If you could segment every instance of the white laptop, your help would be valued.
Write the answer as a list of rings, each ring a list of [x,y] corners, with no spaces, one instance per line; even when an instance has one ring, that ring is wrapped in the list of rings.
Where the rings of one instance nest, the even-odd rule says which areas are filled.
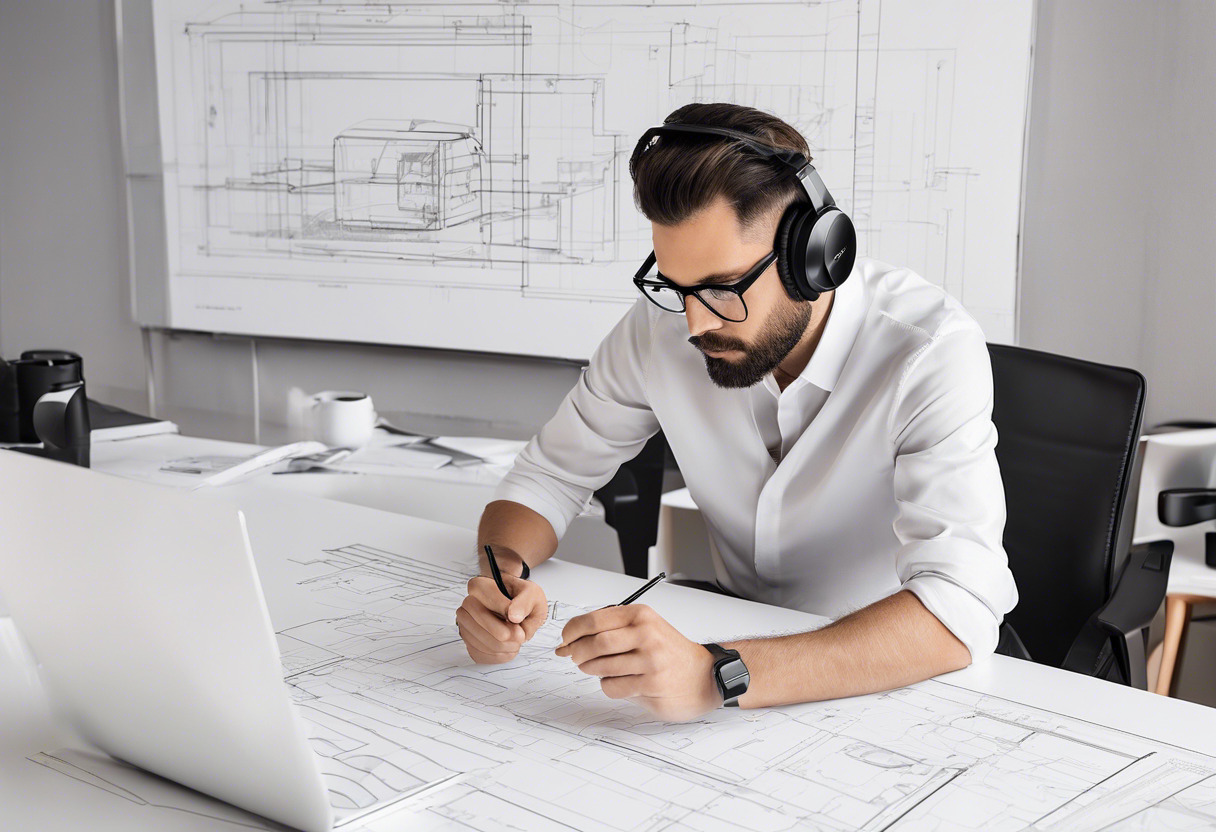
[[[401,798],[343,811],[333,809],[315,756],[284,682],[279,653],[240,510],[222,501],[135,482],[0,449],[0,588],[17,626],[38,662],[49,695],[85,738],[114,757],[267,818],[307,832],[328,832]]]

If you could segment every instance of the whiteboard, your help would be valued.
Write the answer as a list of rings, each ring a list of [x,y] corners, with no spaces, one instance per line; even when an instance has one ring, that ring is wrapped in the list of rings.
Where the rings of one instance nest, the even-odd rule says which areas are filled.
[[[1033,0],[774,2],[620,2],[377,4],[356,2],[153,0],[166,270],[160,287],[137,287],[136,297],[163,298],[163,309],[136,309],[141,320],[180,329],[461,349],[585,359],[634,299],[631,276],[650,249],[650,225],[634,206],[627,162],[637,136],[679,106],[694,101],[734,101],[778,114],[805,134],[823,178],[858,227],[861,254],[912,268],[961,299],[992,341],[1013,340],[1023,151],[1033,25]]]

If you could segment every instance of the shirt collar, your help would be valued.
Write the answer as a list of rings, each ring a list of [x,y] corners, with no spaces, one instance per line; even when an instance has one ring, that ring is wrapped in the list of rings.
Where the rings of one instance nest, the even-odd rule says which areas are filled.
[[[814,352],[799,377],[829,393],[833,390],[860,330],[865,312],[863,279],[855,273],[834,291],[835,295],[824,330]]]

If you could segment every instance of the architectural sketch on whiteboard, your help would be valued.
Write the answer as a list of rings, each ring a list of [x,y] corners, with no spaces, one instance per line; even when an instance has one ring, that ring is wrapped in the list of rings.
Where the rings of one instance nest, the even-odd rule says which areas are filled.
[[[169,323],[176,328],[390,343],[586,358],[635,297],[629,278],[650,249],[650,225],[634,208],[627,162],[637,136],[679,106],[693,101],[730,100],[778,114],[807,136],[817,167],[858,227],[861,253],[914,269],[962,299],[995,341],[1012,338],[1023,130],[1032,2],[897,4],[878,0],[689,3],[682,0],[560,0],[550,3],[377,4],[360,2],[156,0],[154,7],[169,271]],[[971,34],[978,23],[1003,27],[1000,42],[978,42]]]

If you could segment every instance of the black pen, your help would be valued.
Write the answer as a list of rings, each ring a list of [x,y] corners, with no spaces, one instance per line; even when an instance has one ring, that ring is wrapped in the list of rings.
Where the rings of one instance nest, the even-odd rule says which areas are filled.
[[[661,572],[616,606],[622,606],[627,605],[638,599],[639,597],[665,578],[667,573]]]
[[[614,606],[622,606],[630,604],[654,586],[666,578],[666,572],[661,572],[644,585],[621,602]],[[564,642],[557,648],[559,650],[567,646]]]
[[[492,575],[498,587],[504,596],[509,600],[513,597],[509,592],[506,587],[499,567],[490,545],[486,544],[483,548],[487,555]]]

